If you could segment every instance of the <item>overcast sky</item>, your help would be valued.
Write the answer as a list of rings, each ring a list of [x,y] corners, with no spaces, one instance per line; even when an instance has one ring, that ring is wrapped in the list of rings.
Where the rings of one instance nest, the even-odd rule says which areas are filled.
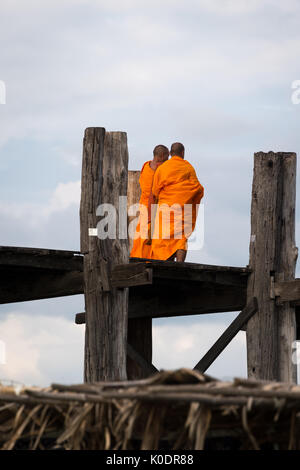
[[[79,214],[82,138],[86,127],[99,126],[128,133],[130,169],[140,169],[145,160],[149,160],[154,146],[161,143],[169,146],[174,141],[182,141],[186,148],[186,157],[196,169],[200,182],[204,185],[205,242],[202,250],[189,253],[187,261],[236,266],[248,265],[253,154],[257,151],[299,151],[300,106],[291,102],[293,80],[300,79],[300,3],[296,0],[175,0],[106,0],[2,0],[0,7],[0,79],[6,84],[6,104],[0,104],[0,244],[61,249],[79,250]],[[0,365],[0,379],[12,379],[29,384],[48,385],[51,381],[80,382],[82,377],[84,326],[74,325],[74,314],[84,310],[83,295],[73,297],[0,306],[0,339],[6,343],[6,365]],[[154,364],[159,368],[193,367],[235,316],[238,312],[233,313],[154,320]],[[241,331],[207,373],[219,377],[246,376],[245,334]],[[300,243],[300,218],[297,206],[296,244]]]

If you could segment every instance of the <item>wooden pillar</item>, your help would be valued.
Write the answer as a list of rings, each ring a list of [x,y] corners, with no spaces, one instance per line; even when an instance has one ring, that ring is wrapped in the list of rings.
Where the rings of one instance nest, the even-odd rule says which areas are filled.
[[[119,234],[119,196],[127,196],[128,162],[127,137],[124,132],[106,132],[104,128],[87,128],[85,132],[83,147],[82,178],[80,214],[81,232],[81,251],[84,255],[84,283],[86,322],[85,357],[85,366],[84,377],[86,382],[105,380],[126,380],[126,354],[128,311],[128,289],[119,289],[110,287],[110,272],[113,264],[128,263],[128,243],[127,234]],[[98,207],[103,203],[111,204],[112,210],[116,209],[116,237],[101,239],[97,236],[89,236],[89,229],[96,228],[100,218],[96,213]],[[126,231],[126,209],[125,211],[125,233]]]
[[[128,204],[128,208],[138,203],[141,195],[141,190],[139,182],[140,172],[141,171],[128,171],[128,189],[127,194]],[[137,216],[133,215],[129,215],[128,218],[128,225],[133,223],[136,227],[137,224],[134,222],[137,222]],[[129,252],[130,254],[133,244],[133,238],[129,236]]]
[[[247,289],[247,300],[256,297],[258,301],[258,311],[249,321],[247,325],[247,348],[248,376],[260,379],[295,382],[297,373],[296,365],[292,363],[293,343],[296,339],[296,332],[295,309],[289,302],[280,302],[280,298],[274,296],[272,286],[274,282],[294,280],[297,255],[297,249],[295,245],[295,206],[296,184],[296,154],[280,152],[259,152],[254,155],[254,170],[252,192],[250,254],[250,261],[249,265],[252,271],[249,277]]]
[[[150,364],[152,363],[152,318],[134,318],[128,320],[128,342],[134,349],[138,353]],[[133,205],[139,202],[141,192],[139,183],[140,171],[128,171],[128,190],[127,194],[128,200],[128,208]],[[134,359],[127,356],[127,375],[129,380],[144,378],[148,376],[148,371],[141,367]],[[129,250],[130,252],[133,244],[133,239],[129,238]],[[132,222],[135,217],[130,215],[128,218],[128,224]]]

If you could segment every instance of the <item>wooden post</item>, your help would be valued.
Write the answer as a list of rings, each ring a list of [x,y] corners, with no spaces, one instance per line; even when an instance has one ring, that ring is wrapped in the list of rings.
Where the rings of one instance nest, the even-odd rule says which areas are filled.
[[[127,193],[128,203],[128,208],[138,203],[140,199],[141,194],[141,190],[139,182],[140,172],[141,171],[128,171],[128,189]],[[132,222],[136,227],[137,223],[137,216],[132,215],[128,215],[128,227]],[[129,236],[129,252],[130,254],[133,244],[133,238]]]
[[[128,320],[128,342],[130,346],[146,360],[148,364],[152,365],[152,318],[133,318]],[[128,190],[127,194],[128,200],[128,208],[133,205],[139,202],[141,192],[139,183],[140,171],[128,171]],[[150,368],[142,367],[132,358],[127,355],[127,375],[129,380],[144,378],[148,376]],[[129,238],[129,250],[131,250],[133,243],[133,239]],[[134,216],[128,216],[128,224],[133,222]]]
[[[250,255],[250,267],[252,271],[248,279],[247,294],[248,301],[255,296],[258,301],[258,311],[249,321],[247,325],[247,347],[248,375],[259,379],[274,380],[288,382],[296,382],[297,371],[296,366],[292,361],[293,343],[296,339],[295,308],[286,301],[282,301],[275,297],[272,287],[274,282],[294,280],[297,256],[297,249],[295,245],[295,205],[296,183],[296,153],[271,152],[265,153],[259,152],[254,155],[254,171],[252,191]]]
[[[127,232],[124,239],[119,232],[119,196],[127,196],[128,154],[126,133],[120,132],[106,132],[104,128],[87,128],[85,132],[83,147],[82,178],[80,213],[81,231],[81,251],[84,255],[84,283],[86,322],[85,357],[85,368],[84,377],[86,382],[106,380],[126,380],[126,356],[128,309],[128,288],[118,289],[110,286],[110,272],[113,264],[128,263],[128,245]],[[96,228],[100,218],[96,214],[97,208],[104,203],[110,203],[116,210],[116,238],[99,239],[98,236],[89,236],[89,228]],[[126,228],[126,209],[125,211],[125,230]]]

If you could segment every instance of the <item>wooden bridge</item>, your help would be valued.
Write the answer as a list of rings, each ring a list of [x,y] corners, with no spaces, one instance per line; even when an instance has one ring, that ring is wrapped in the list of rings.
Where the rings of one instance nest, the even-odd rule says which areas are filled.
[[[100,203],[112,203],[120,213],[119,196],[128,196],[129,203],[138,202],[137,183],[139,172],[129,172],[130,182],[128,186],[128,155],[126,133],[107,132],[102,128],[89,128],[85,131],[83,154],[81,211],[81,252],[17,247],[0,247],[0,304],[79,294],[85,294],[85,312],[76,314],[76,323],[86,323],[85,360],[85,381],[133,379],[148,376],[156,370],[152,363],[152,318],[240,311],[237,317],[194,368],[204,372],[241,329],[247,329],[248,376],[267,380],[296,381],[296,365],[291,361],[296,338],[300,338],[300,280],[294,278],[297,257],[295,237],[296,153],[255,153],[251,214],[250,254],[249,265],[245,267],[220,266],[129,258],[129,241],[118,233],[116,239],[101,239],[89,235],[89,229],[97,226],[100,217],[95,214]]]

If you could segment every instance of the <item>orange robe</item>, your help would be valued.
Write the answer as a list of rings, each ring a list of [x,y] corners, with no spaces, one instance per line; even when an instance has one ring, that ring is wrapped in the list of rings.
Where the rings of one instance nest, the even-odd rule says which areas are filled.
[[[152,187],[152,193],[158,200],[150,255],[152,259],[165,260],[171,256],[179,249],[187,250],[187,240],[193,231],[195,227],[198,206],[204,194],[204,189],[198,180],[194,169],[190,163],[178,156],[173,156],[156,170]]]
[[[135,236],[132,249],[130,253],[130,257],[146,258],[150,258],[151,245],[146,244],[148,238],[143,238],[143,237],[148,229],[148,216],[147,218],[148,201],[152,187],[153,179],[155,171],[150,166],[150,161],[147,161],[143,166],[141,172],[139,180],[140,185],[141,189],[141,195],[139,203],[140,207],[140,214],[138,224],[137,224]],[[143,211],[144,217],[142,215],[141,210],[145,210]],[[141,205],[145,206],[142,209]]]

